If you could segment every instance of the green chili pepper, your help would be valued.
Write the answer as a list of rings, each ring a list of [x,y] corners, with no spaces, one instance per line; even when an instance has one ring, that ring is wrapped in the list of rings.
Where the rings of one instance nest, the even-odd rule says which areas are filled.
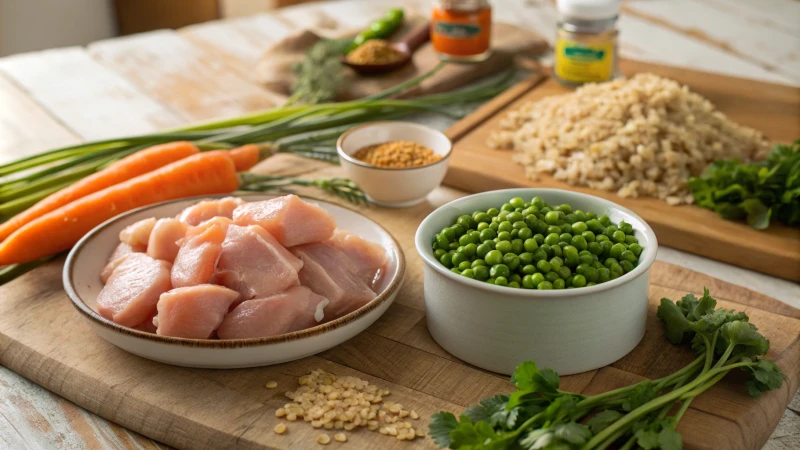
[[[384,16],[370,24],[368,28],[357,35],[351,44],[344,53],[348,53],[370,39],[381,39],[390,36],[393,32],[397,30],[402,23],[404,18],[404,13],[402,9],[398,8],[392,8],[387,11]]]

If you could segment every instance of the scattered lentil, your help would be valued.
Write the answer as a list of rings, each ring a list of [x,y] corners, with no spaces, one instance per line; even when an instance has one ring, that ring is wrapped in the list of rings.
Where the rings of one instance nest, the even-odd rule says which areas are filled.
[[[287,428],[285,424],[283,423],[278,423],[274,428],[274,432],[278,434],[283,434],[286,432]]]
[[[273,380],[271,380],[266,383],[266,388],[272,389],[277,387],[277,382]]]
[[[343,433],[338,433],[334,435],[334,440],[338,442],[346,442],[347,440],[347,436]]]
[[[318,436],[317,435],[316,442],[323,445],[327,445],[331,440],[329,436],[326,434],[322,434]]]
[[[352,64],[359,64],[370,65],[391,64],[399,61],[403,59],[405,55],[401,52],[393,47],[390,43],[385,40],[379,39],[373,39],[365,42],[347,54],[347,61]]]
[[[357,159],[377,167],[394,168],[405,168],[429,165],[441,160],[441,156],[435,153],[428,147],[409,141],[392,141],[383,143],[371,145],[358,150],[353,156]]]

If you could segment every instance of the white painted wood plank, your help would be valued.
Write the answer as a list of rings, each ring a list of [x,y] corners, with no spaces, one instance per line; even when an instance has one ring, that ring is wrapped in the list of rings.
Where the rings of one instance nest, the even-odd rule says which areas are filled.
[[[796,29],[792,32],[786,32],[779,28],[762,25],[748,17],[737,15],[711,6],[703,0],[658,0],[652,1],[628,3],[625,11],[650,20],[704,41],[709,45],[737,55],[740,59],[752,62],[796,81],[800,83],[800,36]]]
[[[7,163],[23,157],[32,155],[49,148],[71,145],[81,141],[78,137],[50,116],[47,111],[38,104],[21,89],[0,73],[0,164]]]
[[[163,105],[146,96],[131,83],[113,71],[99,64],[90,57],[84,49],[76,47],[21,54],[0,60],[0,71],[28,92],[33,98],[72,130],[86,140],[94,140],[126,135],[147,133],[181,124],[183,120]]]
[[[705,0],[709,5],[722,10],[729,11],[734,14],[745,17],[769,27],[776,27],[781,29],[786,32],[792,32],[797,33],[797,27],[800,22],[800,3],[796,0]]]
[[[121,74],[154,99],[174,110],[187,120],[196,121],[235,116],[274,106],[277,101],[275,97],[246,79],[216,54],[199,47],[171,30],[162,30],[93,43],[88,47],[91,56]]]

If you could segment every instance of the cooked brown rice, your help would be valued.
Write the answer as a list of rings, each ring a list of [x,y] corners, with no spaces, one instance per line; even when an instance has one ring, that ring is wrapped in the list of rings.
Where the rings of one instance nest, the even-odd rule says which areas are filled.
[[[651,74],[638,74],[629,79],[621,79],[599,84],[588,84],[569,94],[547,97],[539,101],[527,103],[506,115],[488,141],[491,147],[517,150],[516,160],[524,165],[528,176],[534,180],[541,174],[549,174],[570,184],[617,192],[622,197],[652,196],[662,199],[673,205],[693,202],[686,184],[690,176],[697,175],[713,160],[724,158],[738,158],[746,161],[761,157],[768,149],[768,142],[760,132],[731,122],[707,100],[674,81]]]

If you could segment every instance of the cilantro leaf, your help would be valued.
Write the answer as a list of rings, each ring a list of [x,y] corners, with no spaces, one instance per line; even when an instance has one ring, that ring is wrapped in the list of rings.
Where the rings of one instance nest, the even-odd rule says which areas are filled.
[[[577,423],[572,422],[568,423],[560,424],[553,427],[555,437],[571,444],[584,444],[592,437],[592,433],[587,426]]]
[[[656,387],[651,381],[648,380],[638,383],[635,388],[630,393],[623,403],[622,408],[626,411],[630,412],[647,403],[656,397],[657,394]]]
[[[659,448],[663,450],[682,450],[682,439],[681,435],[674,430],[671,426],[664,426],[658,435],[658,440]]]
[[[604,410],[592,417],[587,423],[590,428],[592,433],[596,434],[609,426],[621,417],[623,417],[621,413],[615,410]]]
[[[780,388],[783,382],[786,377],[774,362],[762,359],[753,367],[748,368],[752,376],[746,383],[746,387],[749,394],[753,397],[758,398],[764,392]]]
[[[657,449],[659,445],[658,432],[648,429],[641,429],[636,432],[635,436],[637,440],[637,444],[643,449],[646,450]]]
[[[550,369],[539,369],[533,361],[528,361],[519,365],[512,376],[511,381],[519,390],[523,390],[546,393],[557,393],[560,384],[558,374],[554,371]]]
[[[665,336],[670,342],[677,345],[685,342],[692,334],[692,324],[688,321],[680,307],[675,304],[672,300],[663,297],[657,310],[657,316],[665,326]]]
[[[429,427],[429,434],[440,448],[450,448],[452,442],[450,433],[458,428],[459,424],[454,414],[447,412],[437,412],[432,415]]]

